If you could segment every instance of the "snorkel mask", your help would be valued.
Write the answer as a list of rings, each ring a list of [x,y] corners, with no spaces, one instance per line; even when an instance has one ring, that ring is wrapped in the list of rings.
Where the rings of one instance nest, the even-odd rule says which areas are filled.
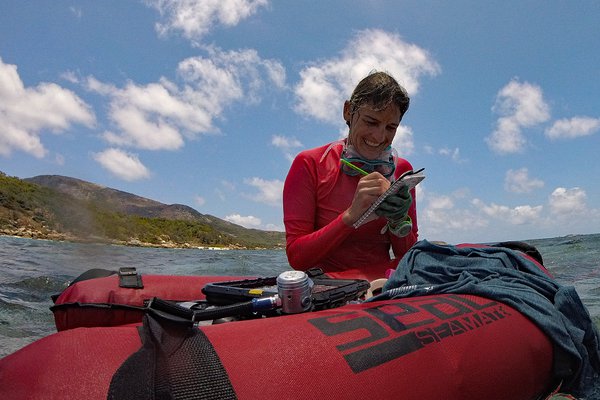
[[[394,161],[395,151],[390,145],[383,151],[379,158],[372,160],[363,159],[354,148],[353,146],[346,143],[342,152],[341,157],[352,164],[366,172],[369,173],[376,171],[380,173],[385,177],[389,179],[393,176],[396,167]],[[355,176],[360,174],[360,172],[342,163],[342,171],[349,176]]]

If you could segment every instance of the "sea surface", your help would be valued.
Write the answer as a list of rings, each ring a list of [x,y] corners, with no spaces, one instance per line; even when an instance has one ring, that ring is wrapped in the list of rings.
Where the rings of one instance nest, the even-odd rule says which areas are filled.
[[[92,244],[80,244],[0,236],[0,357],[5,356],[40,338],[55,332],[53,315],[49,308],[52,304],[50,296],[64,290],[73,279],[89,269],[96,268],[116,270],[120,267],[135,267],[143,274],[261,276],[273,276],[290,269],[284,250],[213,250],[191,249],[161,249]],[[600,234],[571,236],[527,241],[538,248],[544,259],[544,263],[561,284],[574,286],[596,324],[600,327]]]

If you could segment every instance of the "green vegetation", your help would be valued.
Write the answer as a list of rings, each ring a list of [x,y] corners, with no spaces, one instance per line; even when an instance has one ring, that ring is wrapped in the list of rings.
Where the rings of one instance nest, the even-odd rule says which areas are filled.
[[[80,199],[54,189],[27,182],[17,178],[7,176],[0,172],[0,234],[5,234],[54,239],[103,242],[171,247],[200,247],[269,248],[282,247],[284,238],[283,233],[246,229],[212,217],[195,220],[172,219],[161,217],[150,217],[115,211],[115,205],[94,197],[89,200]]]
[[[0,228],[14,228],[23,227],[31,229],[47,228],[56,225],[56,221],[53,217],[51,210],[55,210],[60,203],[60,195],[49,189],[36,186],[23,181],[17,178],[8,177],[4,174],[0,172]]]

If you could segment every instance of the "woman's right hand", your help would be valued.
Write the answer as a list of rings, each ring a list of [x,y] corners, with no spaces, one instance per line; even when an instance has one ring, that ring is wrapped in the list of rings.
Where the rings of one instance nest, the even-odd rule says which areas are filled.
[[[342,219],[346,225],[353,225],[360,217],[371,205],[375,200],[389,188],[390,182],[382,175],[378,172],[372,172],[359,180],[351,205],[343,214]]]

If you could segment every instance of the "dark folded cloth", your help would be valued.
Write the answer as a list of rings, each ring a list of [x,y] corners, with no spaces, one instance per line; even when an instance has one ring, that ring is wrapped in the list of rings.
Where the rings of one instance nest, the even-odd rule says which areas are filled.
[[[381,295],[373,297],[370,301],[444,293],[477,295],[498,301],[513,307],[534,322],[551,340],[554,346],[553,372],[556,379],[563,382],[562,390],[570,392],[578,396],[584,396],[598,384],[600,371],[600,350],[598,330],[591,320],[589,313],[581,301],[574,287],[559,284],[548,272],[519,252],[505,247],[460,247],[449,245],[438,245],[425,241],[419,241],[405,255],[384,287]]]

